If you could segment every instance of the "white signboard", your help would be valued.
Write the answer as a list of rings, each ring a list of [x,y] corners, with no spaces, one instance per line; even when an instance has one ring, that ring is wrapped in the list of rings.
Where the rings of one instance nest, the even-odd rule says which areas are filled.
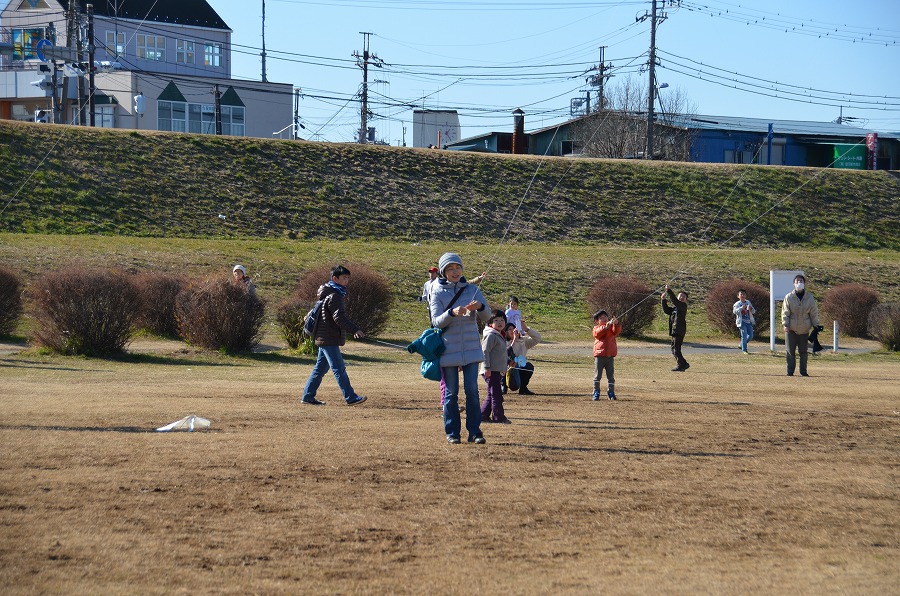
[[[798,275],[803,275],[805,278],[805,273],[800,270],[789,271],[779,270],[770,270],[770,347],[771,351],[775,352],[776,332],[776,300],[782,301],[784,297],[793,290],[793,280]]]

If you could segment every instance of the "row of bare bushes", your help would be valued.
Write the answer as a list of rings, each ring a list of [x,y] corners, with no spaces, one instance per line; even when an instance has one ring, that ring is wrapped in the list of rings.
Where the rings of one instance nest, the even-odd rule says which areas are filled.
[[[231,353],[250,351],[262,340],[266,303],[227,275],[214,275],[198,280],[165,273],[153,272],[130,275],[116,271],[70,268],[38,277],[27,294],[35,323],[34,343],[62,353],[101,356],[122,353],[136,330],[143,330],[163,337],[180,338],[194,346]],[[386,326],[394,296],[385,278],[357,264],[352,270],[353,290],[347,296],[346,305],[349,317],[370,335],[380,334]],[[318,286],[330,280],[331,267],[323,266],[303,273],[291,296],[277,307],[276,319],[289,345],[295,349],[302,344],[302,318],[316,298]],[[23,309],[21,282],[10,270],[0,267],[0,335],[12,334]]]
[[[266,303],[225,275],[193,280],[170,274],[153,272],[129,275],[116,271],[69,269],[38,277],[28,293],[35,322],[34,338],[37,343],[63,353],[98,355],[121,353],[137,328],[165,337],[180,338],[195,346],[232,353],[251,350],[261,341]],[[900,343],[900,305],[879,303],[878,293],[858,283],[832,287],[821,299],[822,313],[840,321],[844,335],[874,337],[890,350],[897,350]],[[659,294],[641,281],[623,276],[598,279],[588,291],[587,304],[591,313],[602,308],[619,317],[625,337],[641,336],[650,326],[659,312]],[[362,265],[350,265],[352,286],[346,300],[348,315],[370,335],[379,335],[386,327],[395,296],[386,278]],[[766,332],[769,319],[769,293],[762,285],[734,277],[711,288],[705,303],[708,320],[716,330],[736,336],[738,332],[731,307],[739,289],[744,289],[756,308],[756,332]],[[290,295],[277,306],[275,318],[284,339],[293,350],[312,347],[302,332],[302,318],[317,298],[318,288],[330,279],[331,266],[322,266],[303,272]],[[0,267],[0,335],[11,335],[23,311],[22,284],[9,268]]]

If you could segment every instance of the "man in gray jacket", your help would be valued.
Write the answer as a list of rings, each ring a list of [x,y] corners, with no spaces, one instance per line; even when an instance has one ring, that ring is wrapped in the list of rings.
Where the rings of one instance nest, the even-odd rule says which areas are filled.
[[[786,351],[787,375],[793,377],[796,365],[796,352],[799,347],[799,370],[801,376],[808,377],[807,365],[808,353],[808,341],[810,330],[819,325],[819,321],[817,304],[812,294],[805,289],[805,278],[802,274],[794,277],[794,290],[785,296],[782,307],[782,321],[786,339]]]

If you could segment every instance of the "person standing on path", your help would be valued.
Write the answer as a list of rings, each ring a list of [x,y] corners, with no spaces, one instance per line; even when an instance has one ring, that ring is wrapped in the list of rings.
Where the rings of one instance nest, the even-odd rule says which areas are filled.
[[[661,305],[663,310],[669,317],[669,334],[672,338],[671,350],[676,362],[676,367],[671,370],[675,372],[682,372],[691,367],[682,354],[682,346],[686,332],[686,315],[688,304],[688,294],[683,291],[676,296],[667,284],[664,292],[661,296]],[[672,305],[667,305],[670,300]]]
[[[622,328],[615,316],[611,320],[606,310],[600,310],[593,315],[594,325],[593,330],[594,342],[593,355],[595,359],[595,375],[593,381],[593,391],[592,398],[595,402],[600,399],[600,382],[604,371],[606,372],[607,382],[607,398],[613,402],[617,399],[615,393],[614,360],[617,355],[617,347],[616,336],[621,333]]]
[[[756,322],[754,316],[756,309],[748,299],[744,289],[739,289],[737,295],[738,300],[733,306],[733,313],[736,319],[736,325],[739,330],[741,339],[740,348],[744,354],[748,354],[748,342],[754,337],[754,327]]]
[[[809,334],[811,330],[819,326],[818,310],[816,301],[812,294],[805,288],[805,278],[802,274],[794,277],[794,290],[785,296],[782,306],[782,321],[786,339],[786,354],[787,376],[793,376],[796,368],[796,353],[799,347],[799,368],[800,376],[809,377],[807,366]]]
[[[466,425],[469,442],[485,443],[481,430],[481,416],[478,389],[478,365],[484,360],[477,320],[487,323],[491,316],[486,300],[478,287],[467,282],[463,275],[463,266],[461,258],[457,253],[447,252],[438,260],[439,278],[432,284],[429,304],[432,323],[435,327],[444,329],[443,337],[446,348],[440,359],[440,364],[445,385],[443,414],[445,434],[449,443],[460,444],[461,421],[459,407],[459,371],[462,370],[466,405]]]

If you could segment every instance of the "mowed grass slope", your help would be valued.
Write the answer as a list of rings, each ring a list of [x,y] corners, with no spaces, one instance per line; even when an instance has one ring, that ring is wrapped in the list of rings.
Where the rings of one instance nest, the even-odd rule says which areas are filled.
[[[6,207],[0,220],[0,231],[183,237],[294,237],[310,239],[467,240],[486,241],[502,237],[543,242],[690,243],[729,247],[802,245],[811,247],[900,248],[900,182],[888,172],[874,172],[675,163],[502,156],[413,149],[50,126],[0,122],[0,192]]]

